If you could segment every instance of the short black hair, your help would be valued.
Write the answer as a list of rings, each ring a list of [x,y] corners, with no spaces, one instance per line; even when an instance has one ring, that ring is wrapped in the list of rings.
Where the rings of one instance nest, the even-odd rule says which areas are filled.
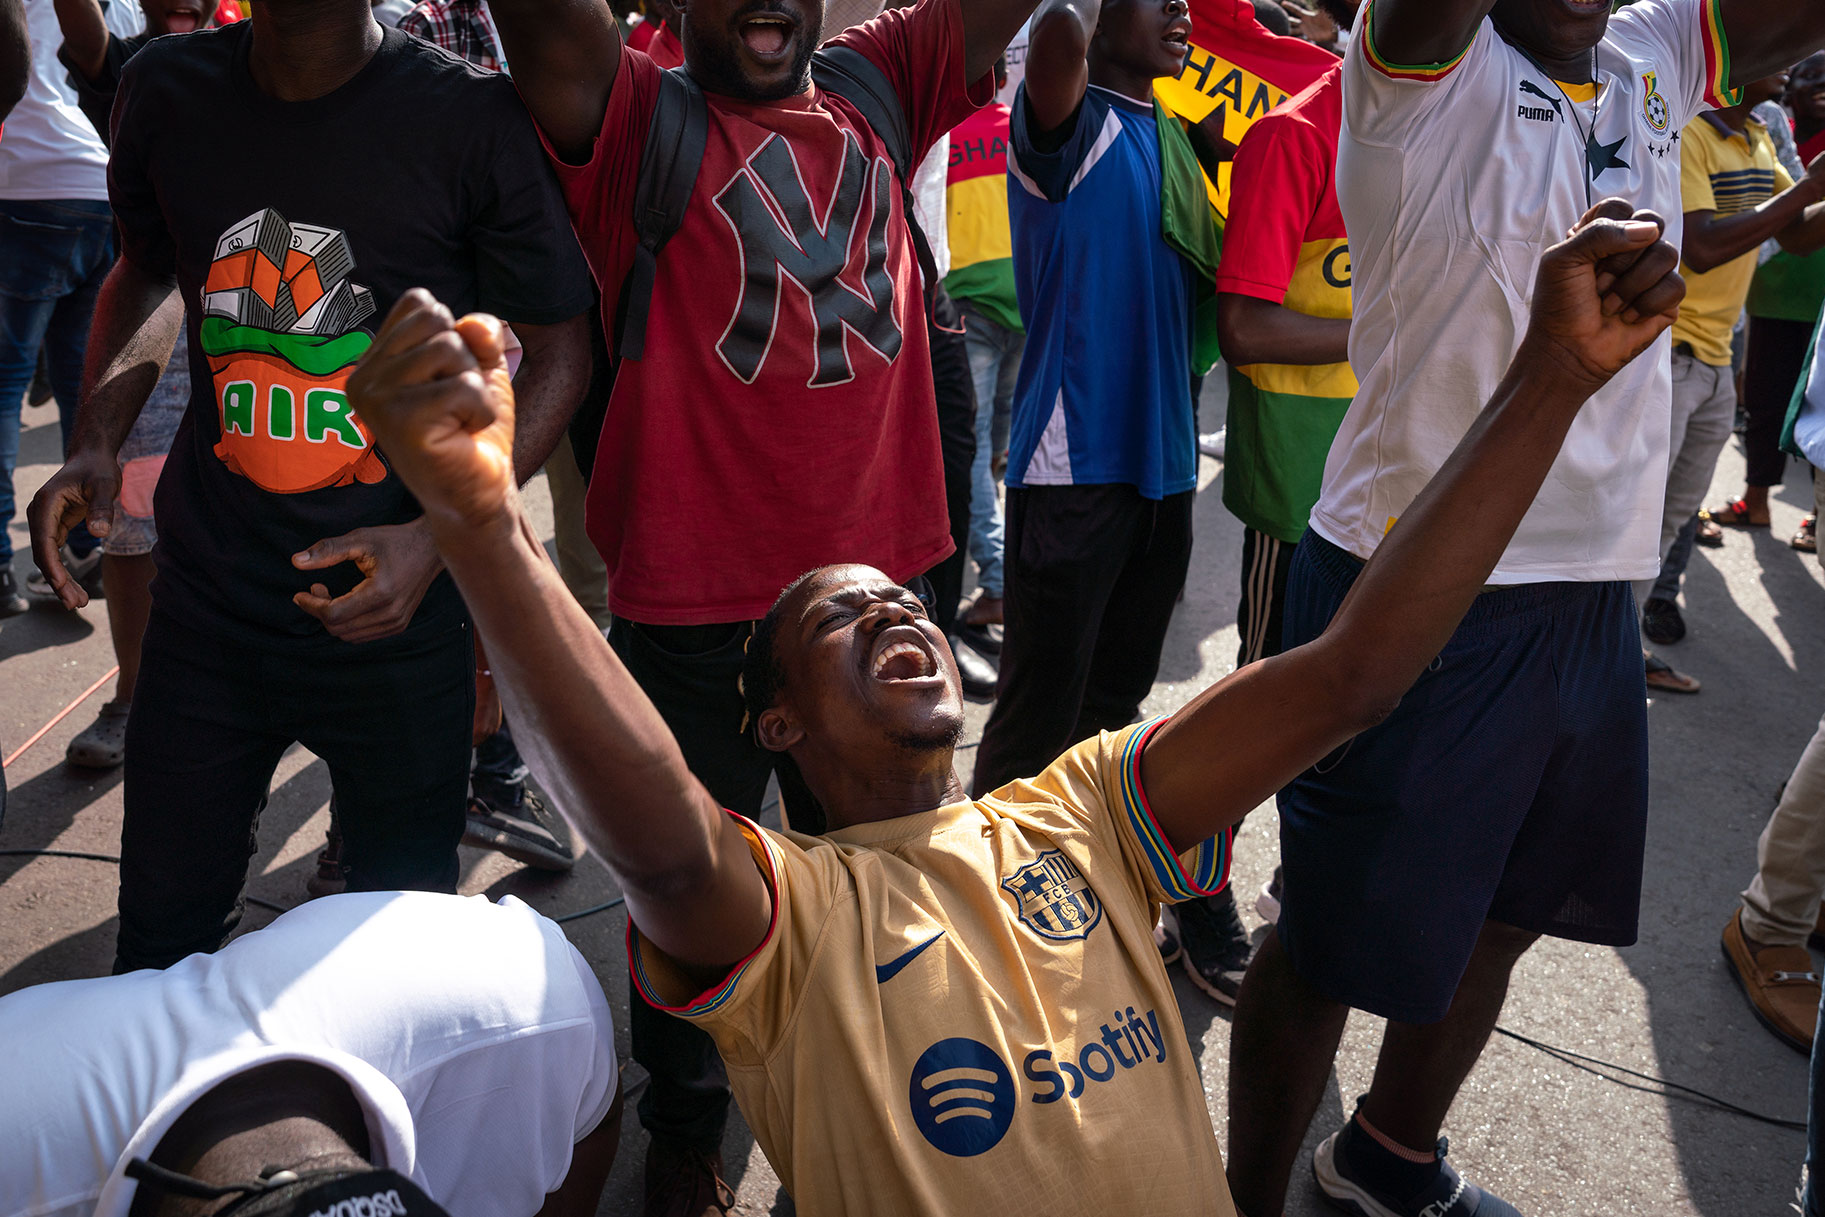
[[[1291,21],[1285,9],[1275,0],[1253,0],[1254,13],[1257,21],[1272,33],[1281,36],[1291,36]]]
[[[786,603],[799,588],[824,568],[818,568],[800,575],[783,589],[765,615],[756,623],[746,648],[740,678],[740,690],[743,700],[746,730],[757,731],[760,716],[775,704],[785,685],[785,673],[778,660],[776,642]]]

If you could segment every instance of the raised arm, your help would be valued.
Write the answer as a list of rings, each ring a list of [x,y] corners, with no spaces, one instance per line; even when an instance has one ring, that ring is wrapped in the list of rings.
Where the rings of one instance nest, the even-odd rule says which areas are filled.
[[[126,258],[118,260],[99,290],[88,341],[82,398],[66,462],[35,495],[27,511],[35,561],[66,608],[81,608],[89,597],[61,564],[60,547],[74,525],[87,519],[91,533],[104,537],[109,530],[121,475],[117,455],[168,361],[184,321],[184,305],[173,280],[154,277]]]
[[[31,62],[31,49],[22,0],[0,0],[0,122],[4,122],[6,118],[24,96],[29,82]]]
[[[1370,38],[1376,56],[1388,63],[1408,67],[1450,62],[1468,46],[1481,22],[1495,6],[1495,0],[1373,0],[1367,29],[1362,32]]]
[[[514,398],[501,357],[499,324],[490,318],[467,318],[459,323],[423,290],[402,297],[348,383],[350,400],[394,468],[419,500],[438,546],[488,647],[491,670],[523,750],[542,784],[619,879],[641,935],[693,977],[709,984],[760,944],[770,920],[770,895],[739,830],[692,774],[666,724],[559,579],[522,509],[514,476]]]
[[[1232,824],[1320,758],[1387,716],[1446,643],[1483,586],[1541,486],[1582,403],[1672,324],[1684,291],[1671,247],[1657,242],[1658,224],[1596,220],[1544,256],[1537,276],[1531,325],[1504,380],[1456,450],[1382,543],[1324,633],[1312,643],[1245,667],[1213,686],[1163,726],[1142,757],[1142,782],[1159,825],[1180,852]],[[1598,269],[1603,259],[1645,251],[1618,283]],[[1628,302],[1615,316],[1601,303],[1608,294]]]
[[[1100,15],[1102,0],[1046,0],[1034,16],[1026,60],[1025,93],[1039,133],[1058,132],[1074,117],[1088,87],[1088,49]]]
[[[515,85],[533,117],[561,157],[572,164],[585,161],[602,124],[622,55],[621,32],[606,0],[489,0],[488,8],[497,28]]]
[[[961,6],[964,37],[965,81],[975,81],[993,69],[1013,38],[1035,9],[1035,0],[964,0]]]
[[[1682,247],[1685,264],[1692,270],[1703,274],[1758,248],[1766,240],[1778,237],[1783,245],[1800,254],[1818,248],[1818,230],[1825,228],[1825,153],[1811,162],[1804,177],[1794,186],[1751,209],[1728,216],[1709,209],[1686,211]]]
[[[54,0],[54,7],[63,37],[63,49],[72,65],[89,82],[96,80],[105,64],[109,32],[98,0]]]
[[[1810,0],[1718,0],[1729,54],[1730,85],[1742,86],[1792,66],[1825,46],[1825,6]]]

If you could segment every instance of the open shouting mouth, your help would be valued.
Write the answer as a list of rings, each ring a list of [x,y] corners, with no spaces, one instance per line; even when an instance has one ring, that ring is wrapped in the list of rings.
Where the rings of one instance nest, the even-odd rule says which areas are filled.
[[[939,664],[928,643],[915,626],[897,626],[883,632],[875,643],[869,663],[871,679],[884,683],[893,684],[928,681],[939,677]]]
[[[755,57],[764,61],[777,60],[785,56],[796,24],[784,15],[771,12],[761,12],[745,18],[738,27],[742,42]]]

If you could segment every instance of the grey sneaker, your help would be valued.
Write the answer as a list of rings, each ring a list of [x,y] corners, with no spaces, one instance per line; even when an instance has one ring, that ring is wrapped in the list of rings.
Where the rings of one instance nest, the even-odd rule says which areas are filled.
[[[131,702],[115,699],[104,703],[95,721],[71,740],[66,749],[66,762],[76,766],[97,769],[108,769],[120,766],[124,761],[124,744]]]
[[[1221,1004],[1233,1007],[1252,954],[1252,945],[1241,922],[1232,889],[1226,888],[1214,896],[1195,898],[1175,906],[1183,949],[1183,966],[1188,976],[1197,987]]]

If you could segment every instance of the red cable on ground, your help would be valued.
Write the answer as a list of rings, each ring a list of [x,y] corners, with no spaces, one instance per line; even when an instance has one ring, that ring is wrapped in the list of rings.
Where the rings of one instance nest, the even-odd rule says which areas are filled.
[[[26,751],[38,742],[64,719],[119,672],[117,665],[112,668],[36,732],[0,764],[0,769],[10,768]]]

